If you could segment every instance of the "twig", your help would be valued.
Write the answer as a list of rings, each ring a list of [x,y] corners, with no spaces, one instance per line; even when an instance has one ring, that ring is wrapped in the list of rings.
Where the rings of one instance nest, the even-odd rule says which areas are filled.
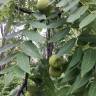
[[[30,15],[31,14],[35,12],[32,12],[32,10],[26,8],[20,7],[16,5],[15,4],[15,9],[22,12]]]
[[[17,94],[17,96],[20,96],[23,92],[23,91],[25,87],[27,91],[27,85],[28,77],[28,73],[26,73],[25,76],[25,78],[21,87]]]
[[[47,42],[47,59],[49,59],[49,58],[52,54],[53,47],[53,43],[48,43],[48,41]],[[50,30],[47,30],[46,37],[47,41],[48,39],[49,41],[51,37],[51,33]]]

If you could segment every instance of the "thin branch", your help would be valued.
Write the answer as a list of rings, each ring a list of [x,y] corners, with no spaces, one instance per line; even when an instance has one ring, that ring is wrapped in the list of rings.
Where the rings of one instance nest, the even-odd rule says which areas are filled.
[[[31,14],[35,12],[32,12],[32,10],[26,8],[20,7],[16,5],[15,4],[15,9],[19,11],[27,14]]]
[[[22,85],[21,86],[20,90],[18,91],[17,96],[20,96],[23,92],[23,91],[25,87],[27,91],[27,86],[28,76],[29,76],[27,72],[25,75],[25,78]]]
[[[53,43],[48,43],[47,41],[47,59],[49,59],[49,58],[52,54],[53,47]],[[50,40],[51,36],[52,31],[51,33],[50,30],[47,30],[46,35],[46,39],[49,40]]]

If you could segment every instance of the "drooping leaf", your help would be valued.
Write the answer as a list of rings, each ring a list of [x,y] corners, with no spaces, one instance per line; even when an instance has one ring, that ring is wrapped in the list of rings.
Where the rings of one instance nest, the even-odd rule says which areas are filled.
[[[29,57],[23,53],[19,53],[16,55],[16,59],[18,67],[19,67],[25,72],[30,74],[30,68],[29,61]]]
[[[67,22],[71,22],[72,23],[78,19],[88,10],[88,6],[83,6],[78,9],[76,10],[78,11],[76,11],[71,15],[68,17]]]
[[[45,40],[46,39],[37,32],[29,31],[31,32],[24,32],[24,35],[28,37],[28,39],[34,41],[38,43],[39,42],[44,42]]]
[[[90,75],[87,75],[82,78],[81,78],[80,74],[79,77],[78,75],[73,85],[72,86],[71,93],[73,93],[77,91],[78,89],[82,87],[86,84],[87,84],[90,78]]]
[[[96,62],[96,50],[91,49],[87,49],[84,53],[83,60],[81,66],[81,77],[82,77],[92,69]]]
[[[36,58],[42,58],[41,54],[40,54],[38,49],[35,44],[29,41],[25,41],[21,46],[22,49],[24,53],[28,55],[29,56]]]
[[[69,68],[71,68],[77,64],[79,64],[77,63],[81,60],[83,53],[81,48],[77,48],[76,51],[75,51],[71,61],[68,67]]]
[[[80,22],[79,27],[81,29],[86,26],[92,22],[96,19],[96,11],[93,11],[92,13],[87,16]]]
[[[76,41],[75,37],[74,39],[72,39],[65,43],[63,47],[61,48],[57,54],[59,56],[61,56],[65,54],[68,54],[74,46]]]

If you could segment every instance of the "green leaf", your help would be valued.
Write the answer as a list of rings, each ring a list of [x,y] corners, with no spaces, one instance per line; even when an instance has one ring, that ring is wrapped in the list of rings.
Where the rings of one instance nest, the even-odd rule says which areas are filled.
[[[70,30],[69,28],[68,28],[63,31],[65,32],[59,32],[54,35],[49,41],[50,42],[56,42],[66,37],[66,34],[67,36]]]
[[[78,9],[76,10],[78,11],[76,11],[71,15],[68,17],[67,22],[71,22],[72,23],[78,19],[88,10],[88,6],[83,6]]]
[[[5,74],[10,73],[15,70],[14,69],[15,67],[17,67],[13,65],[13,66],[5,68],[0,72],[0,74]]]
[[[22,49],[24,53],[28,55],[29,56],[36,58],[42,58],[41,54],[40,54],[38,49],[35,44],[30,41],[25,41],[21,46]]]
[[[30,68],[29,61],[29,57],[27,56],[23,53],[19,53],[16,55],[16,59],[18,67],[19,67],[25,72],[30,74]]]
[[[23,78],[25,73],[21,68],[16,65],[12,65],[12,66],[5,68],[0,72],[0,74],[6,74],[11,73],[15,76],[14,77],[22,79]]]
[[[88,43],[88,42],[96,44],[96,35],[87,34],[83,34],[79,36],[78,40],[81,41]]]
[[[96,0],[92,0],[87,4],[91,4],[96,5]]]
[[[16,88],[12,89],[8,96],[16,96],[18,92],[19,91],[21,86],[19,84]]]
[[[46,16],[44,14],[34,13],[33,12],[33,16],[38,20],[46,20]]]
[[[70,88],[70,86],[64,86],[58,90],[57,91],[57,96],[67,96],[68,92]]]
[[[63,79],[61,80],[61,84],[63,84],[74,79],[78,73],[76,69],[69,69],[71,70],[66,70],[64,74],[64,78],[62,75]]]
[[[92,83],[89,90],[88,95],[89,96],[96,96],[96,81],[92,82]]]
[[[47,27],[45,23],[42,23],[40,22],[35,21],[31,23],[31,26],[34,28],[46,28]]]
[[[96,11],[93,11],[92,13],[87,16],[80,22],[79,27],[81,29],[86,26],[92,22],[96,19]]]
[[[81,60],[83,53],[83,52],[81,48],[77,48],[75,51],[71,61],[68,67],[69,68],[71,68],[77,64],[79,64],[77,63]]]
[[[92,69],[96,62],[96,50],[91,49],[87,49],[84,53],[83,60],[81,66],[81,77],[82,77]]]
[[[63,56],[64,54],[68,54],[74,46],[76,41],[75,37],[74,39],[72,39],[65,43],[63,47],[61,48],[57,54],[59,56]]]
[[[68,4],[69,1],[70,3],[70,0],[61,0],[61,2],[60,0],[58,4],[56,4],[56,7],[62,7]]]
[[[64,19],[62,19],[54,21],[48,25],[47,24],[47,28],[56,28],[62,26],[63,22],[64,24]]]
[[[23,79],[25,75],[25,71],[24,71],[19,67],[16,65],[13,70],[13,73],[16,78]]]
[[[8,64],[10,62],[15,58],[15,55],[11,55],[5,58],[2,58],[2,60],[0,60],[0,65]]]
[[[4,85],[5,83],[4,87],[8,86],[12,81],[14,77],[13,73],[11,72],[9,73],[4,75]]]
[[[80,0],[72,0],[72,2],[70,1],[72,3],[67,4],[69,5],[67,6],[62,9],[66,12],[67,12],[73,8],[75,6],[77,6]]]
[[[24,32],[24,34],[27,38],[28,36],[28,39],[34,41],[38,43],[39,42],[44,42],[45,40],[46,39],[37,32],[29,31],[31,32]]]
[[[0,54],[3,52],[5,52],[11,49],[12,48],[13,48],[17,45],[10,44],[8,44],[0,48]]]
[[[82,78],[81,77],[80,75],[78,76],[77,77],[73,85],[72,84],[71,93],[72,93],[76,92],[79,88],[83,87],[86,83],[88,83],[90,76],[91,75],[87,75]]]

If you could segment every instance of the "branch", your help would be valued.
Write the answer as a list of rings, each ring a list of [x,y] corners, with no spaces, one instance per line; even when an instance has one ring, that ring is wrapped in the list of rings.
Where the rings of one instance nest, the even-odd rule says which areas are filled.
[[[52,54],[53,47],[53,43],[48,43],[47,41],[47,59],[49,59],[49,58]],[[47,30],[46,36],[47,38],[45,39],[50,40],[51,36],[51,34],[50,30]]]
[[[20,11],[27,14],[31,14],[35,12],[32,12],[32,10],[26,8],[20,7],[16,5],[15,4],[15,9],[18,11]]]
[[[20,89],[17,94],[17,96],[22,96],[20,95],[24,92],[23,91],[25,87],[27,91],[27,86],[28,76],[28,72],[27,74],[26,72],[25,77],[23,84],[22,84]]]

